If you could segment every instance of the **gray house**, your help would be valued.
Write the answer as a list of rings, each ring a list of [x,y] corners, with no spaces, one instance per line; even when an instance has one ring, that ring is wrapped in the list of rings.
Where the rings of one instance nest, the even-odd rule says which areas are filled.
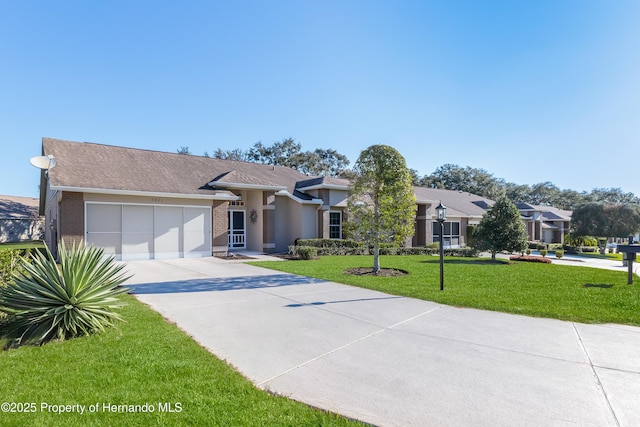
[[[57,166],[41,174],[40,213],[46,216],[46,243],[55,252],[59,240],[82,241],[99,246],[122,260],[161,258],[200,257],[244,250],[263,252],[283,252],[299,238],[341,238],[350,181],[328,177],[310,177],[290,168],[172,153],[43,138],[41,154],[54,156]],[[433,231],[434,207],[441,201],[449,208],[444,240],[447,246],[465,246],[466,225],[477,223],[492,201],[472,194],[443,190],[415,188],[417,198],[415,235],[409,245],[421,246],[439,239]]]

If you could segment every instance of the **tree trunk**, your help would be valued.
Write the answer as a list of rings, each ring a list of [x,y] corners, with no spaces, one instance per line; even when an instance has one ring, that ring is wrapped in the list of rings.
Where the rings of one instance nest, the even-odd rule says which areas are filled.
[[[492,262],[495,262],[496,260],[496,254],[497,252],[495,251],[491,251],[491,256]]]
[[[376,241],[374,242],[373,255],[374,259],[373,260],[374,263],[373,268],[373,274],[378,274],[380,270],[379,259],[379,243],[376,238]]]

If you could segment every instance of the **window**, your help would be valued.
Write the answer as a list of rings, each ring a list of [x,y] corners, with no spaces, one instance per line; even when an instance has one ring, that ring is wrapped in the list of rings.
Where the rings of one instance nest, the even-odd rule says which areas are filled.
[[[341,239],[342,237],[341,224],[342,226],[342,212],[340,211],[329,212],[329,239]]]
[[[460,223],[457,221],[453,222],[444,222],[443,239],[443,245],[445,248],[458,247],[460,246]],[[433,242],[440,242],[440,228],[439,223],[434,221],[432,230],[433,232]]]

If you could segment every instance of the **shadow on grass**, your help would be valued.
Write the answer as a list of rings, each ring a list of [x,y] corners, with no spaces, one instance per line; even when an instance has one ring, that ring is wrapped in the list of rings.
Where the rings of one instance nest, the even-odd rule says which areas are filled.
[[[614,287],[614,285],[608,284],[595,284],[587,283],[583,285],[583,288],[599,288],[608,289]]]

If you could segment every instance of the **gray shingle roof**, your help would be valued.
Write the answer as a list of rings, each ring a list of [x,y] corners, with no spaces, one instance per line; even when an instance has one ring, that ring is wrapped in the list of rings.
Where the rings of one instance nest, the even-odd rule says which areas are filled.
[[[65,188],[92,189],[194,195],[211,195],[215,191],[207,184],[216,178],[225,177],[219,187],[224,189],[224,182],[231,183],[234,177],[238,180],[237,184],[275,185],[287,188],[290,193],[294,192],[295,182],[310,178],[290,168],[172,153],[113,146],[84,142],[76,142],[47,138],[43,138],[43,155],[53,154],[58,164],[49,171],[49,179],[52,187]]]
[[[0,195],[0,218],[4,219],[13,218],[34,218],[38,216],[38,212],[39,200],[36,198],[13,196]]]
[[[495,201],[470,193],[450,190],[419,187],[414,187],[414,189],[418,202],[429,202],[437,204],[441,201],[447,209],[447,217],[461,216],[480,217],[486,213],[484,206],[488,207],[493,205]]]

